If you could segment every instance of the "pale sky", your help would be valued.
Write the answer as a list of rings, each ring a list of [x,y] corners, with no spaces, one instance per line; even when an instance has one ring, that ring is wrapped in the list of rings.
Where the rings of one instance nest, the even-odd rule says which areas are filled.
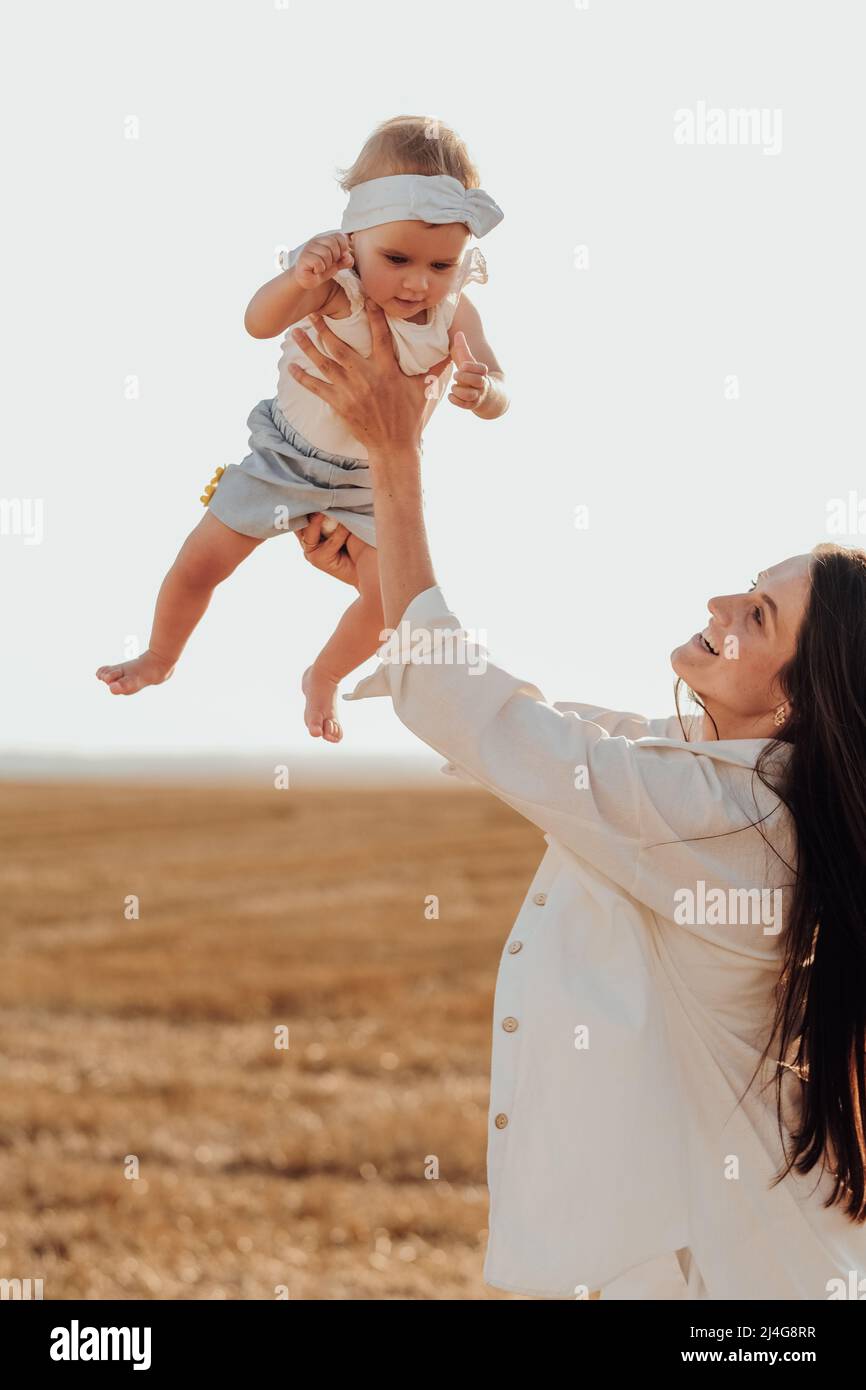
[[[307,735],[299,682],[352,593],[306,566],[293,536],[267,541],[219,590],[170,683],[126,699],[112,696],[92,673],[122,655],[129,635],[146,646],[157,588],[183,539],[204,513],[198,496],[217,467],[244,459],[252,406],[275,393],[280,340],[253,341],[242,326],[251,294],[276,273],[275,252],[339,224],[345,199],[334,178],[381,119],[403,112],[437,117],[460,131],[506,219],[480,242],[491,278],[471,292],[510,384],[512,409],[498,422],[480,421],[443,400],[425,434],[425,501],[436,579],[463,624],[486,633],[490,660],[537,684],[548,701],[579,700],[655,715],[673,712],[670,650],[706,624],[708,596],[747,588],[757,572],[826,538],[866,542],[866,469],[863,450],[864,256],[862,45],[852,33],[857,8],[836,3],[680,3],[406,4],[130,3],[50,4],[16,9],[2,84],[7,151],[4,283],[3,593],[6,624],[2,749],[32,755],[281,752],[289,759],[427,754],[384,699],[340,704],[345,740],[335,748]],[[43,517],[40,543],[28,544],[14,502]],[[744,107],[765,113],[747,141],[727,114]],[[845,535],[828,530],[829,507],[853,493]],[[719,108],[714,141],[704,139],[708,109]],[[128,378],[138,378],[140,398],[125,398]],[[693,122],[693,144],[674,137]]]

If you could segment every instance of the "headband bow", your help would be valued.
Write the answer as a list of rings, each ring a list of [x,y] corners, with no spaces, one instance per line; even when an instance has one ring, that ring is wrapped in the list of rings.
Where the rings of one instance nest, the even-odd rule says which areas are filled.
[[[341,226],[342,232],[351,232],[394,221],[415,220],[440,224],[456,222],[466,223],[475,237],[481,238],[503,219],[504,214],[490,195],[478,188],[465,188],[459,180],[447,175],[402,174],[386,176],[359,183],[352,188],[343,215]]]

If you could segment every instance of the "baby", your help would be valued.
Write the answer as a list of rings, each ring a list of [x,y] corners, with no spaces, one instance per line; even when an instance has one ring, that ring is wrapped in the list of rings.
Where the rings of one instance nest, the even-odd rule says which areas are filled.
[[[256,339],[283,335],[276,396],[259,402],[248,417],[250,453],[241,463],[218,469],[201,499],[209,510],[186,539],[159,590],[148,650],[135,659],[96,670],[113,694],[130,694],[168,679],[217,586],[267,537],[304,530],[314,513],[323,513],[322,532],[329,535],[341,522],[350,533],[345,545],[356,571],[358,595],[302,679],[309,734],[337,743],[343,734],[334,710],[339,682],[378,650],[384,626],[379,580],[371,482],[366,450],[333,410],[299,383],[296,365],[323,379],[298,344],[299,327],[328,356],[309,316],[318,312],[337,336],[367,357],[373,349],[364,297],[379,303],[386,316],[401,368],[409,375],[424,373],[450,355],[457,366],[448,399],[483,419],[497,419],[508,407],[503,373],[486,338],[478,311],[462,292],[466,283],[487,281],[486,263],[479,249],[466,243],[489,232],[504,217],[500,207],[479,186],[479,175],[462,141],[444,124],[418,117],[397,117],[377,127],[339,183],[349,194],[340,229],[321,233],[279,259],[283,271],[256,291],[246,310],[245,328]],[[422,425],[426,424],[450,378],[450,365],[439,379],[431,373]]]

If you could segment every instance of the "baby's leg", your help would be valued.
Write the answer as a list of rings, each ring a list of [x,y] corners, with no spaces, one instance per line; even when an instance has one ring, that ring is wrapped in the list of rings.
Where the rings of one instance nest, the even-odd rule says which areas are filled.
[[[376,549],[350,534],[346,547],[356,566],[359,585],[359,596],[344,613],[334,632],[312,665],[306,670],[302,679],[302,688],[306,698],[305,722],[311,735],[324,737],[327,741],[338,742],[343,737],[335,706],[337,690],[340,680],[367,660],[381,646],[384,623]]]
[[[189,637],[206,610],[214,590],[261,541],[234,531],[209,512],[188,536],[163,581],[158,595],[149,647],[140,657],[117,665],[100,667],[95,674],[107,684],[113,694],[133,694],[146,686],[162,683],[170,676]]]

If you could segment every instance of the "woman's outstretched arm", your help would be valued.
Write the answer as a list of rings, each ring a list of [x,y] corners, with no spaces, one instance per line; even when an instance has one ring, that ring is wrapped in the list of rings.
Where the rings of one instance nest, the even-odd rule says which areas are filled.
[[[425,399],[423,378],[405,376],[395,358],[389,329],[381,310],[370,309],[373,351],[366,359],[323,327],[318,327],[325,357],[300,330],[297,341],[328,379],[321,381],[297,369],[298,380],[333,406],[367,447],[372,478],[385,623],[396,635],[374,674],[361,681],[349,699],[386,694],[403,724],[462,771],[631,892],[635,887],[644,831],[652,842],[676,840],[681,825],[698,822],[712,834],[730,830],[734,808],[711,761],[686,746],[648,747],[607,730],[573,710],[556,710],[533,683],[494,664],[482,643],[464,629],[446,603],[433,569],[422,512],[420,429]],[[666,862],[657,895],[669,914]],[[673,863],[675,881],[690,881],[689,865]],[[431,371],[434,377],[448,365],[447,358]]]
[[[424,377],[404,375],[395,356],[393,342],[384,311],[370,299],[367,303],[373,350],[367,359],[336,337],[318,314],[310,317],[329,356],[319,351],[302,329],[293,334],[308,357],[328,379],[322,382],[290,363],[293,373],[303,386],[333,406],[367,448],[372,479],[383,608],[386,627],[396,627],[413,596],[436,584],[423,515],[420,439],[423,413],[431,380],[436,381],[450,364],[450,356],[441,360]]]

